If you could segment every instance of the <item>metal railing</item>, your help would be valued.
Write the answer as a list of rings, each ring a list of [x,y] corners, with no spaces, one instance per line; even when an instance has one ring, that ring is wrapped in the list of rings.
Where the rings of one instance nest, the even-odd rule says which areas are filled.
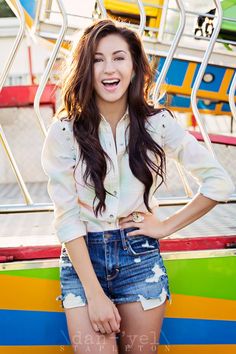
[[[46,129],[40,111],[40,100],[48,80],[51,71],[54,64],[62,43],[65,34],[67,29],[68,24],[67,23],[67,15],[64,8],[63,4],[61,0],[57,0],[58,6],[61,12],[62,18],[62,26],[53,50],[46,67],[37,90],[34,101],[34,109],[41,129],[44,135],[46,136]]]
[[[160,91],[160,88],[164,81],[166,77],[168,71],[176,50],[185,26],[185,10],[183,4],[181,0],[176,0],[177,5],[179,9],[180,17],[178,29],[175,36],[171,46],[165,60],[164,64],[156,82],[153,94],[153,101],[154,103],[158,102],[159,95]],[[188,181],[186,177],[186,175],[182,167],[177,163],[175,163],[178,172],[184,187],[185,192],[188,197],[192,197],[193,196],[193,192]]]
[[[0,206],[0,213],[21,213],[44,212],[53,211],[53,207],[52,203],[33,203],[16,163],[8,145],[3,132],[0,126],[0,134],[3,145],[7,152],[25,200],[26,204],[8,205]],[[51,56],[43,75],[35,97],[34,106],[41,129],[45,135],[46,131],[40,112],[40,100],[50,74],[50,72],[55,61],[68,26],[67,16],[61,0],[57,0],[58,6],[62,15],[63,21],[59,35]],[[196,95],[208,61],[218,35],[222,18],[222,13],[219,0],[215,0],[218,11],[218,24],[209,42],[209,45],[205,54],[195,82],[191,98],[195,115],[197,119],[205,141],[209,145],[208,147],[213,153],[208,135],[201,121],[201,118],[197,108],[196,99]],[[185,11],[181,0],[177,0],[180,13],[180,21],[177,33],[167,56],[166,60],[156,84],[155,93],[155,97],[157,97],[160,87],[165,78],[176,49],[184,29],[185,21]],[[191,199],[192,191],[187,181],[182,169],[178,168],[187,196],[186,197],[164,198],[159,199],[159,206],[174,206],[187,204]],[[139,32],[142,33],[145,29],[146,14],[142,2],[138,1],[140,12],[140,19]],[[236,83],[236,73],[231,85],[229,96],[230,106],[235,115],[235,108],[234,95]],[[23,37],[24,33],[24,25],[21,25],[19,33],[17,36],[17,44],[9,57],[13,61],[19,46],[20,41]],[[106,17],[106,11],[102,0],[99,3],[102,16]],[[36,17],[35,28],[38,27],[40,9],[38,8]],[[232,203],[236,202],[236,197],[234,194],[228,203]],[[19,1],[15,0],[19,7],[19,14],[23,12]],[[9,66],[7,66],[7,74],[5,71],[4,75],[7,76]],[[42,0],[39,0],[40,5]]]
[[[202,120],[201,117],[200,113],[197,106],[197,92],[199,88],[205,72],[210,56],[213,50],[214,45],[219,33],[221,27],[222,19],[222,14],[223,16],[220,0],[214,0],[215,5],[216,5],[218,16],[218,21],[215,28],[210,40],[206,51],[201,64],[194,83],[191,94],[191,101],[193,113],[196,119],[201,131],[202,135],[207,147],[211,153],[215,156],[214,152],[209,136]]]
[[[19,0],[15,0],[15,6],[17,7],[12,7],[10,2],[9,5],[18,19],[20,24],[18,32],[13,46],[8,57],[1,76],[0,79],[0,92],[6,80],[8,74],[16,56],[17,50],[18,50],[25,33],[25,17],[23,9],[21,4]],[[2,144],[4,150],[10,162],[10,164],[18,182],[19,186],[21,190],[25,201],[27,205],[33,204],[30,194],[25,184],[12,152],[8,143],[1,124],[0,125],[0,140]]]
[[[11,67],[13,63],[18,49],[24,36],[25,30],[25,17],[23,9],[19,0],[15,0],[16,7],[12,7],[10,2],[9,5],[14,13],[18,19],[20,24],[18,32],[14,43],[8,58],[3,69],[2,73],[0,77],[0,91],[1,91]]]
[[[233,79],[230,87],[229,94],[229,103],[232,114],[233,117],[236,122],[236,112],[235,99],[236,83],[236,71],[235,71]]]
[[[144,32],[144,29],[146,25],[146,15],[143,3],[141,0],[137,0],[137,4],[139,8],[140,16],[140,24],[138,30],[139,34],[142,36]]]
[[[174,38],[171,46],[168,53],[161,71],[156,82],[153,94],[153,102],[157,102],[159,94],[160,88],[164,81],[171,63],[180,40],[182,34],[184,30],[186,18],[185,17],[185,10],[183,5],[182,0],[176,0],[177,5],[179,9],[180,15],[180,19],[178,29]]]

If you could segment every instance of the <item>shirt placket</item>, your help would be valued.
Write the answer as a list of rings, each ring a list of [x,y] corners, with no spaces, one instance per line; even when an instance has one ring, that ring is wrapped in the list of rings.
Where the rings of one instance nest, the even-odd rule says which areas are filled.
[[[119,196],[120,192],[119,187],[119,174],[118,163],[117,158],[116,143],[114,140],[112,130],[110,125],[106,122],[104,122],[105,140],[106,152],[112,160],[112,165],[110,169],[109,167],[108,178],[108,183],[112,186],[112,190],[108,189],[113,195],[112,199],[111,199],[110,203],[107,203],[107,208],[106,213],[109,225],[110,224],[115,223],[117,218],[119,201]]]

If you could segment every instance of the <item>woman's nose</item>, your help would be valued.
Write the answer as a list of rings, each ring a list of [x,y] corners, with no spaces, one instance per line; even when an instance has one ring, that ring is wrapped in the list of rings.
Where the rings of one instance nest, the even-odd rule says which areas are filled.
[[[108,74],[115,72],[115,70],[114,63],[111,61],[107,61],[106,63],[105,61],[104,69],[104,73],[110,73]]]

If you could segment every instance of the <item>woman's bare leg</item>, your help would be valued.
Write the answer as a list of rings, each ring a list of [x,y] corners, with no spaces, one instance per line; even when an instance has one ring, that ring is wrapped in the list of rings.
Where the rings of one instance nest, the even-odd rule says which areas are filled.
[[[66,315],[68,330],[70,338],[74,353],[85,354],[97,354],[101,353],[106,354],[118,354],[116,339],[116,333],[107,334],[103,334],[99,332],[95,332],[92,326],[89,317],[87,304],[86,306],[71,308],[73,309],[64,309]]]
[[[157,353],[160,333],[165,312],[166,302],[159,306],[152,309],[147,310],[143,310],[141,302],[131,302],[133,303],[118,304],[116,305],[121,317],[119,345],[119,354],[123,354],[127,353],[132,354],[136,354],[140,353],[151,354]]]

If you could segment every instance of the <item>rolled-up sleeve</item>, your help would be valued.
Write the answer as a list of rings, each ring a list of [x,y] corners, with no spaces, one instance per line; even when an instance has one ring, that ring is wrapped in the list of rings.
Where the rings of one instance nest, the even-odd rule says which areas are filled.
[[[199,143],[196,138],[182,128],[181,126],[171,114],[166,110],[164,115],[162,115],[163,123],[162,123],[164,138],[164,145],[163,147],[167,157],[174,159],[182,165],[184,169],[192,175],[198,184],[199,188],[198,192],[211,199],[218,201],[222,201],[226,202],[235,191],[235,187],[228,173],[204,146]]]
[[[48,192],[54,206],[54,220],[53,225],[60,243],[64,243],[79,237],[86,235],[86,226],[84,222],[80,220],[80,208],[77,199],[77,193],[75,181],[73,175],[75,164],[75,154],[73,144],[73,139],[72,134],[62,121],[58,120],[52,123],[49,128],[43,146],[41,157],[41,163],[44,171],[48,178]]]

